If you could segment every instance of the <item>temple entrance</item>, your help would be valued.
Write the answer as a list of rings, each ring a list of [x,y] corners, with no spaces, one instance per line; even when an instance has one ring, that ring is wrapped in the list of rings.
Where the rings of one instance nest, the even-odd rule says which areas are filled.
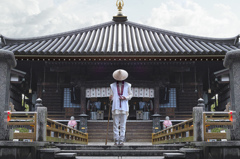
[[[132,90],[133,96],[131,100],[129,100],[129,115],[128,120],[150,120],[151,118],[151,114],[153,114],[153,104],[154,90],[153,88],[139,87],[132,87]],[[87,116],[88,114],[90,120],[108,120],[109,106],[110,87],[98,87],[96,88],[87,88],[86,90]]]
[[[129,115],[128,120],[151,120],[151,116],[153,113],[153,99],[151,98],[141,98],[133,97],[129,102]],[[88,98],[87,101],[87,114],[89,115],[89,119],[92,120],[106,120],[108,119],[109,107],[109,98],[107,97],[103,97],[105,98]],[[110,112],[110,118],[112,117],[111,110]]]

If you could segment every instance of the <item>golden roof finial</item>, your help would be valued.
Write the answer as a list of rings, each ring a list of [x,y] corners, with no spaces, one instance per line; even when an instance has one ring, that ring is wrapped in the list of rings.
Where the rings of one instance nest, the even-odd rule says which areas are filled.
[[[124,1],[122,0],[117,0],[116,5],[118,9],[118,11],[122,11],[122,9],[124,5]]]
[[[122,12],[122,9],[124,5],[124,1],[122,0],[117,0],[116,3],[117,9],[118,7],[118,12],[116,16],[113,16],[113,20],[115,21],[122,22],[127,21],[127,16],[124,16]]]

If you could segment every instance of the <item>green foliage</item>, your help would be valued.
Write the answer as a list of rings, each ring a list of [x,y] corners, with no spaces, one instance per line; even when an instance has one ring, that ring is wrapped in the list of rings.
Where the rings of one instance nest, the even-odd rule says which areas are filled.
[[[225,130],[225,133],[227,129],[223,128],[214,128],[210,130],[212,131],[210,132],[220,133],[221,130]]]
[[[16,131],[14,130],[19,130],[20,133],[25,133],[29,132],[29,129],[25,128],[16,128],[12,130]]]

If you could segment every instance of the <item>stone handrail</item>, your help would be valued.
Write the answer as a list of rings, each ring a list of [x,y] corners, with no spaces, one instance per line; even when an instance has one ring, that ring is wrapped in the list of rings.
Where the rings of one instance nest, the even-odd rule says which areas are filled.
[[[58,122],[52,120],[48,118],[47,119],[47,141],[63,143],[75,143],[87,145],[88,143],[88,134],[72,128]]]
[[[158,132],[152,134],[152,143],[153,145],[167,143],[173,143],[184,142],[188,142],[193,141],[193,120],[192,118],[188,120],[180,123],[168,128]]]

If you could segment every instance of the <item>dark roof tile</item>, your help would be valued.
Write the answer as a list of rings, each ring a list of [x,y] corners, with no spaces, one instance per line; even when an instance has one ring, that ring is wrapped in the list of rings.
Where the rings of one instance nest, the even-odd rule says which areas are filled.
[[[127,55],[148,55],[152,54],[163,55],[187,55],[191,54],[194,55],[209,54],[220,55],[224,54],[228,51],[238,49],[236,45],[236,40],[238,36],[231,38],[220,39],[195,36],[173,32],[143,25],[127,21],[125,22],[118,22],[112,21],[106,23],[68,32],[52,35],[34,38],[18,39],[14,39],[3,37],[5,44],[2,44],[1,49],[12,51],[16,54],[21,55],[25,54],[32,55],[41,55],[58,54],[59,56],[64,55],[79,55],[79,56],[88,54],[97,56],[106,54],[117,55],[122,54]]]

